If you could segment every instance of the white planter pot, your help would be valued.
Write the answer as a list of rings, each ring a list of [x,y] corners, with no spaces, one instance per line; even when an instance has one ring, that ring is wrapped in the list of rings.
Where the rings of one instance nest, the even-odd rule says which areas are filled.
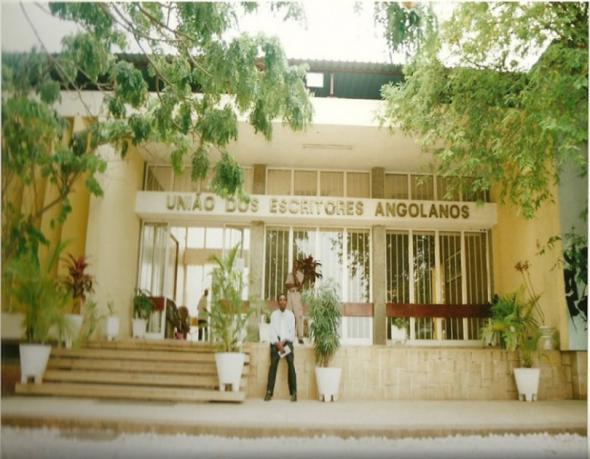
[[[338,400],[340,380],[341,378],[341,368],[328,368],[316,367],[315,370],[319,399],[321,401],[329,402]]]
[[[226,384],[232,384],[232,392],[238,392],[240,388],[240,380],[241,380],[245,357],[244,353],[237,353],[215,353],[216,362],[219,384],[219,390],[223,392]]]
[[[144,338],[146,334],[147,321],[144,319],[138,319],[136,318],[132,320],[132,334],[133,338]]]
[[[519,396],[519,400],[525,400],[529,402],[533,400],[537,400],[537,396],[540,376],[540,369],[536,368],[515,368],[514,373]]]
[[[82,325],[83,320],[83,316],[79,314],[65,314],[66,326],[66,333],[64,337],[65,348],[71,348],[73,341],[77,339],[79,336]]]
[[[405,343],[407,339],[407,332],[405,328],[400,328],[394,325],[391,325],[391,342],[394,343],[396,342]]]
[[[270,343],[270,324],[264,323],[260,323],[259,326],[259,332],[260,342]]]
[[[112,341],[118,338],[119,332],[119,318],[116,316],[108,316],[106,319],[105,328],[106,328],[105,332],[107,340]]]
[[[21,375],[21,383],[26,384],[29,378],[33,376],[35,384],[40,384],[47,365],[51,350],[51,345],[29,344],[19,344]]]

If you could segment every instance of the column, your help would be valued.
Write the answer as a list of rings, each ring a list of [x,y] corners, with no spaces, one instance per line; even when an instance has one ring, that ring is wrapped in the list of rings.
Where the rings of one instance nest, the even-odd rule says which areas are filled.
[[[384,225],[377,225],[372,227],[372,287],[374,308],[373,325],[373,344],[386,344],[386,253],[386,234]]]
[[[371,198],[376,199],[384,198],[385,196],[384,190],[385,174],[384,168],[380,167],[374,167],[371,171]]]
[[[249,292],[250,296],[254,301],[250,307],[257,307],[256,301],[263,301],[262,282],[264,271],[264,260],[263,256],[264,250],[264,222],[260,221],[255,221],[251,223],[250,236],[250,263],[249,286]],[[247,336],[247,341],[258,341],[258,314],[253,314],[250,318],[248,325]]]

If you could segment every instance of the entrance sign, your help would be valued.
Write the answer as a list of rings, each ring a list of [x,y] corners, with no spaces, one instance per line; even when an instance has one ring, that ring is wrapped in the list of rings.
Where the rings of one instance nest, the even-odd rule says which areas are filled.
[[[292,196],[251,195],[249,201],[241,201],[236,198],[223,199],[212,193],[180,193],[139,191],[136,200],[136,212],[141,218],[168,221],[198,221],[209,220],[235,222],[264,221],[270,223],[302,223],[318,225],[357,225],[376,224],[411,228],[448,229],[453,228],[486,229],[492,227],[497,221],[496,204],[490,203],[479,204],[470,202],[430,201],[383,199],[370,199]]]

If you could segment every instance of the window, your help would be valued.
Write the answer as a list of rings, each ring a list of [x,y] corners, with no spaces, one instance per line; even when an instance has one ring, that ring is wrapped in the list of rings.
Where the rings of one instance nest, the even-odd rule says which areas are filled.
[[[348,293],[347,297],[349,302],[370,302],[370,257],[369,230],[347,230],[347,283]]]
[[[347,197],[370,198],[370,177],[369,173],[347,172],[346,176],[347,182]]]
[[[435,296],[434,290],[435,286],[435,238],[434,233],[413,233],[413,248],[414,300],[416,304],[433,304]],[[434,322],[433,318],[417,318],[415,321],[415,335],[416,339],[434,339]]]
[[[291,170],[269,169],[267,177],[267,193],[273,195],[291,195]]]
[[[437,176],[437,199],[445,201],[460,201],[460,183],[458,177],[449,177]]]
[[[341,172],[332,172],[320,171],[320,187],[321,185],[320,195],[323,196],[341,197],[344,196],[344,174]]]
[[[440,250],[442,297],[442,303],[447,304],[462,304],[462,283],[461,260],[461,233],[439,233]],[[447,318],[442,320],[442,331],[444,339],[463,339],[463,318]]]
[[[284,283],[289,270],[289,229],[277,229],[267,228],[265,246],[265,276],[264,295],[265,299],[277,299],[279,294],[284,293]]]
[[[466,280],[466,294],[467,304],[486,304],[489,300],[487,250],[487,233],[465,232],[465,258]],[[481,328],[486,324],[486,319],[470,318],[468,321],[468,333],[469,339],[481,339]]]
[[[172,187],[171,166],[160,166],[148,165],[146,169],[146,173],[145,188],[146,191],[170,191]]]
[[[384,193],[384,197],[387,199],[409,199],[408,186],[408,174],[385,174]]]
[[[294,194],[304,196],[317,196],[317,171],[308,171],[294,170]]]
[[[434,194],[433,175],[411,175],[411,194],[410,198],[416,200],[434,200]]]

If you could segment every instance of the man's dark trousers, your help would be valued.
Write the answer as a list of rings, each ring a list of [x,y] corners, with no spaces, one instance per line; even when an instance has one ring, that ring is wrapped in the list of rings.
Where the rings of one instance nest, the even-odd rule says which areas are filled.
[[[277,370],[280,359],[277,348],[275,344],[271,344],[270,349],[270,355],[271,363],[269,368],[267,389],[267,393],[273,395]],[[290,395],[297,395],[296,376],[294,364],[294,353],[293,342],[287,341],[284,345],[289,347],[291,351],[288,355],[283,358],[287,360],[288,368],[288,382]]]

